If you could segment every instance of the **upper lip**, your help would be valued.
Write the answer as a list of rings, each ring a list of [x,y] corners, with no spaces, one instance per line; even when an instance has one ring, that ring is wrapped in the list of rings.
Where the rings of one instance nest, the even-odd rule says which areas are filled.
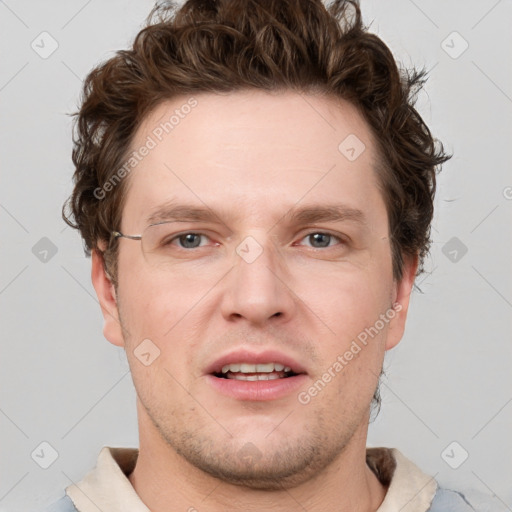
[[[258,364],[271,363],[279,363],[286,367],[290,367],[292,372],[296,374],[306,373],[305,368],[292,357],[276,350],[265,350],[260,352],[256,352],[246,349],[240,349],[224,354],[206,367],[205,374],[210,374],[221,373],[223,366],[231,364],[242,363]]]

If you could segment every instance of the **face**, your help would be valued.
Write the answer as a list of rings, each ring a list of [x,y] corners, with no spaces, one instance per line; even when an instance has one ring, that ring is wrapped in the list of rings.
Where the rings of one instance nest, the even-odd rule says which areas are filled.
[[[409,264],[400,283],[393,279],[387,212],[374,168],[377,155],[369,128],[351,104],[322,97],[292,93],[269,94],[259,91],[223,95],[195,94],[193,108],[182,108],[190,98],[177,98],[156,108],[139,128],[131,149],[154,145],[130,173],[120,229],[125,235],[146,232],[144,242],[119,239],[118,289],[103,286],[98,258],[92,275],[105,313],[105,335],[112,343],[125,347],[140,405],[140,411],[169,446],[196,467],[228,482],[263,488],[304,481],[324,468],[355,442],[365,442],[370,403],[377,384],[385,350],[397,344],[402,335],[415,266]],[[177,111],[171,131],[160,128]],[[165,226],[146,226],[167,220]]]

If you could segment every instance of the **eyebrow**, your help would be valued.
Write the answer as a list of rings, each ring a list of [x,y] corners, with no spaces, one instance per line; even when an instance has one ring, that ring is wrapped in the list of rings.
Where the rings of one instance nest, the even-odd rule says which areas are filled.
[[[273,226],[283,221],[292,224],[302,224],[320,222],[329,222],[352,221],[363,225],[367,223],[363,211],[341,204],[311,204],[296,208],[291,208]],[[148,224],[154,224],[162,222],[174,221],[181,222],[215,222],[224,224],[220,216],[206,206],[199,206],[188,204],[177,204],[170,202],[153,209],[147,220]]]

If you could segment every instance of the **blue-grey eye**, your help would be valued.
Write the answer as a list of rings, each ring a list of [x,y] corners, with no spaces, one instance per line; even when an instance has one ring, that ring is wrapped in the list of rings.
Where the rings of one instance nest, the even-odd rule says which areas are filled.
[[[334,236],[327,233],[323,233],[319,232],[320,233],[312,233],[307,236],[311,244],[314,248],[324,248],[329,246],[331,241]]]
[[[201,238],[203,235],[195,233],[186,233],[177,237],[182,247],[188,249],[196,248],[200,246]]]

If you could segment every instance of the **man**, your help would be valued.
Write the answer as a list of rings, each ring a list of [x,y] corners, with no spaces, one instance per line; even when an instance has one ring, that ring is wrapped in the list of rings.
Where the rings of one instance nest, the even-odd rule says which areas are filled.
[[[385,351],[395,347],[402,337],[413,283],[428,250],[436,171],[448,158],[413,107],[414,91],[424,80],[423,72],[400,73],[387,46],[363,27],[358,3],[338,1],[326,8],[320,0],[194,1],[180,7],[158,8],[129,51],[123,51],[91,72],[85,82],[74,147],[75,187],[64,218],[79,231],[92,258],[92,279],[104,316],[104,335],[110,342],[125,349],[137,394],[140,449],[103,447],[96,467],[77,485],[71,485],[52,511],[199,511],[252,510],[405,511],[474,510],[460,493],[443,489],[396,449],[365,448],[371,407],[378,406],[378,383]]]

